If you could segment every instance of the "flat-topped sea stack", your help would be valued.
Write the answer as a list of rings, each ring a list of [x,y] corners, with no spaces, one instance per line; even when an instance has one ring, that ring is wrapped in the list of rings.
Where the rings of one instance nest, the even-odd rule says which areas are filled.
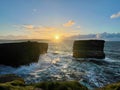
[[[73,51],[73,57],[78,58],[91,58],[104,59],[105,57],[104,49],[104,45],[105,41],[103,40],[76,40],[75,42],[74,40]]]
[[[21,65],[25,65],[33,62],[37,62],[39,58],[40,54],[44,54],[46,53],[48,48],[48,44],[47,43],[43,43],[33,42],[27,41],[29,42],[12,43],[8,43],[0,44],[0,64],[5,65],[16,67],[20,66]]]

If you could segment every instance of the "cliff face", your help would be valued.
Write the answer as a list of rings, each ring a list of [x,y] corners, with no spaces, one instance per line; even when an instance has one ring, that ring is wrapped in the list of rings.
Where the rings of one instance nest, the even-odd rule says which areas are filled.
[[[28,42],[23,42],[19,43],[10,43],[0,44],[0,64],[14,66],[16,67],[22,65],[28,64],[32,62],[37,62],[39,58],[39,55],[42,54],[46,53],[48,48],[48,44],[46,43],[29,42]]]
[[[106,41],[102,40],[76,40],[75,42],[74,40],[73,51],[73,57],[80,58],[96,58],[101,59],[105,58],[104,49],[104,42]]]

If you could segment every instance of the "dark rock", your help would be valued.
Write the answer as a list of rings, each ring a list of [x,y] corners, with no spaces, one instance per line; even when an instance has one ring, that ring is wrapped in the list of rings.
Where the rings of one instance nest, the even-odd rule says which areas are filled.
[[[76,40],[75,42],[74,40],[73,51],[73,57],[80,58],[93,58],[104,59],[105,58],[104,49],[104,42],[106,41],[102,40]]]
[[[29,42],[31,41],[27,42],[15,43],[8,43],[0,44],[0,64],[12,66],[17,67],[21,65],[25,65],[30,63],[33,62],[37,62],[39,58],[39,55],[42,54],[46,53],[48,48],[48,44],[46,43],[45,43]]]

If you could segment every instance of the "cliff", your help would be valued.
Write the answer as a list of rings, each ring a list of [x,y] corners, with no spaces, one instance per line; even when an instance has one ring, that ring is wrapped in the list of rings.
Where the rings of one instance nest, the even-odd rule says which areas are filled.
[[[104,49],[104,42],[106,41],[102,40],[76,40],[75,42],[74,40],[73,51],[73,57],[80,58],[96,58],[101,59],[105,58]]]
[[[8,43],[0,44],[0,64],[12,66],[17,67],[21,65],[25,65],[30,63],[33,62],[37,62],[39,58],[39,55],[42,54],[46,53],[48,48],[48,44],[46,43],[29,42],[21,42],[19,43]]]

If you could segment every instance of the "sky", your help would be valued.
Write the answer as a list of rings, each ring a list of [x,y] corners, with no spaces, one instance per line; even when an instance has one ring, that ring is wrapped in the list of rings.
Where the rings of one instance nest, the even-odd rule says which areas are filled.
[[[120,33],[120,0],[0,0],[0,39],[28,39],[26,38],[33,39],[52,39],[55,35],[59,35],[62,38],[68,37],[76,35],[98,34],[103,33],[117,33],[113,35]]]

